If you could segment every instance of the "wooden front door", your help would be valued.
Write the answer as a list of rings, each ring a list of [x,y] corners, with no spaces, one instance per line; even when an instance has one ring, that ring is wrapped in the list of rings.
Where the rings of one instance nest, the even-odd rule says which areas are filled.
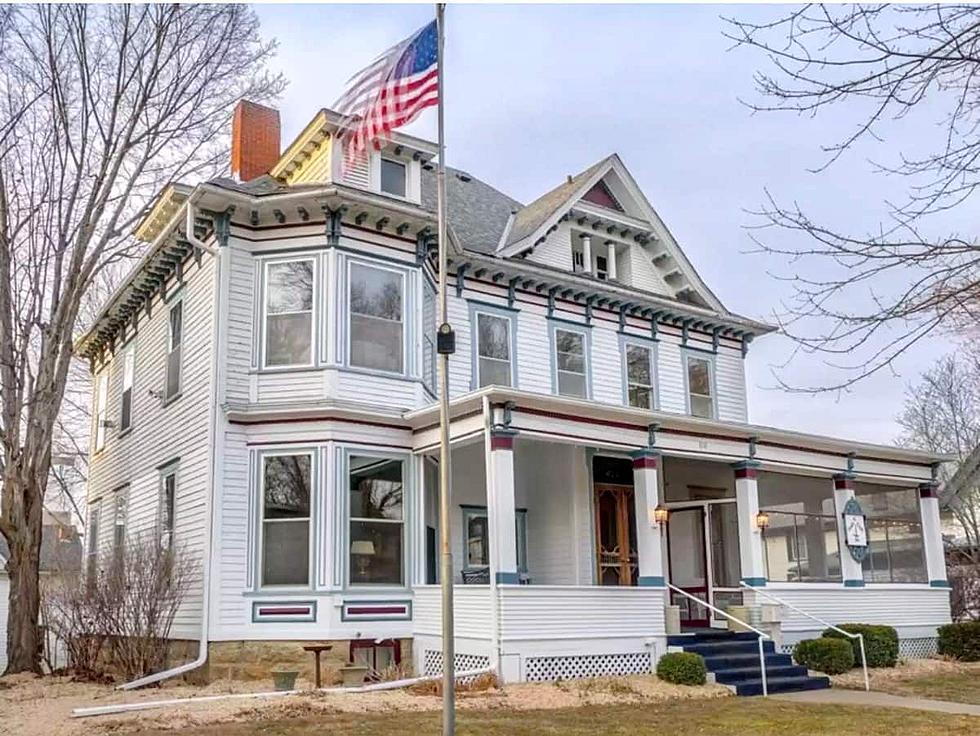
[[[597,572],[597,578],[600,585],[610,585],[629,586],[637,584],[638,566],[635,511],[632,486],[596,483],[594,487]]]

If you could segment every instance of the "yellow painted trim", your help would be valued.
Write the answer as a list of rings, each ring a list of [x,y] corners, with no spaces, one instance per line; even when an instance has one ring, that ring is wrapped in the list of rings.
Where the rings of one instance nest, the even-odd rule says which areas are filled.
[[[173,215],[189,195],[191,188],[180,184],[169,184],[160,194],[150,211],[134,231],[134,235],[139,241],[150,242],[157,236],[164,225],[169,222]]]

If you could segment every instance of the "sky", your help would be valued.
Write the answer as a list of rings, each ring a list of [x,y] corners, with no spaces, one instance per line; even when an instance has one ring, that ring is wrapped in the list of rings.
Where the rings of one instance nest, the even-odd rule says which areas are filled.
[[[620,156],[704,280],[730,311],[772,323],[793,289],[777,276],[792,273],[792,263],[757,251],[749,232],[768,190],[783,203],[797,202],[812,216],[853,234],[871,231],[887,216],[886,200],[899,200],[908,183],[876,175],[871,161],[894,160],[899,151],[914,151],[933,135],[940,108],[928,99],[921,113],[885,126],[884,140],[862,146],[820,173],[810,173],[827,159],[820,146],[832,144],[859,122],[858,110],[841,108],[814,119],[787,113],[752,113],[741,100],[757,100],[752,75],[768,63],[759,52],[733,46],[723,35],[726,17],[773,19],[786,9],[775,6],[598,6],[580,5],[448,7],[445,71],[447,161],[526,203],[613,151]],[[901,431],[896,422],[907,386],[953,346],[949,338],[932,338],[898,361],[892,370],[868,379],[847,393],[803,394],[779,390],[773,371],[796,385],[828,385],[842,376],[820,356],[793,355],[793,342],[775,333],[752,343],[746,367],[750,422],[890,445]],[[290,83],[280,102],[285,146],[321,108],[339,98],[346,80],[381,52],[432,19],[432,5],[257,5],[264,36],[279,40],[274,66]],[[437,116],[429,110],[406,131],[434,140]],[[948,227],[967,226],[963,211],[949,215]],[[764,238],[785,237],[769,231]]]

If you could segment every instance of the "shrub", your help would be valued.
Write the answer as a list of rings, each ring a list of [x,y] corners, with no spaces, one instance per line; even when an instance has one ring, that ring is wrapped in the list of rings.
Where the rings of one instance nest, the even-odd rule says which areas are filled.
[[[697,653],[680,652],[668,653],[661,657],[657,665],[656,673],[659,678],[670,683],[686,685],[703,685],[706,681],[706,669],[703,657]]]
[[[823,638],[800,641],[794,648],[793,657],[797,663],[813,670],[832,675],[844,673],[852,668],[855,662],[854,651],[849,641],[835,638]]]
[[[980,621],[970,621],[966,622],[948,624],[938,628],[938,650],[939,654],[964,661],[980,661]]]
[[[840,628],[850,633],[863,635],[868,667],[894,667],[897,661],[899,644],[896,629],[890,626],[852,623],[853,624],[841,624]],[[823,632],[823,637],[830,638],[845,639],[851,643],[854,654],[854,664],[858,666],[862,664],[861,658],[860,643],[858,639],[849,639],[836,631],[829,629]]]

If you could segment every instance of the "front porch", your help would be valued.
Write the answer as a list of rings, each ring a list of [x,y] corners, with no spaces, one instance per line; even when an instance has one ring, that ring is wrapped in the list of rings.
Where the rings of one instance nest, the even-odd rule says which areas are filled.
[[[928,465],[871,456],[865,462],[822,447],[792,447],[739,437],[732,428],[689,418],[671,418],[673,423],[713,424],[696,434],[685,427],[631,425],[633,410],[615,409],[619,417],[597,421],[594,407],[505,406],[487,399],[481,413],[458,411],[453,423],[450,532],[453,562],[457,668],[492,666],[508,681],[649,672],[667,648],[669,605],[677,606],[684,629],[725,628],[725,619],[667,587],[669,583],[719,609],[742,607],[742,614],[758,625],[765,602],[744,584],[762,588],[832,623],[856,621],[896,625],[905,644],[921,652],[950,618],[937,508]],[[414,581],[414,628],[416,665],[423,673],[441,670],[439,565],[438,470],[427,428],[418,432],[422,497],[416,533],[421,554]],[[819,626],[778,607],[766,606],[767,618],[783,651],[799,640],[819,634]],[[869,552],[861,563],[848,550],[841,514],[854,497],[866,515]],[[551,403],[582,403],[550,398]]]

